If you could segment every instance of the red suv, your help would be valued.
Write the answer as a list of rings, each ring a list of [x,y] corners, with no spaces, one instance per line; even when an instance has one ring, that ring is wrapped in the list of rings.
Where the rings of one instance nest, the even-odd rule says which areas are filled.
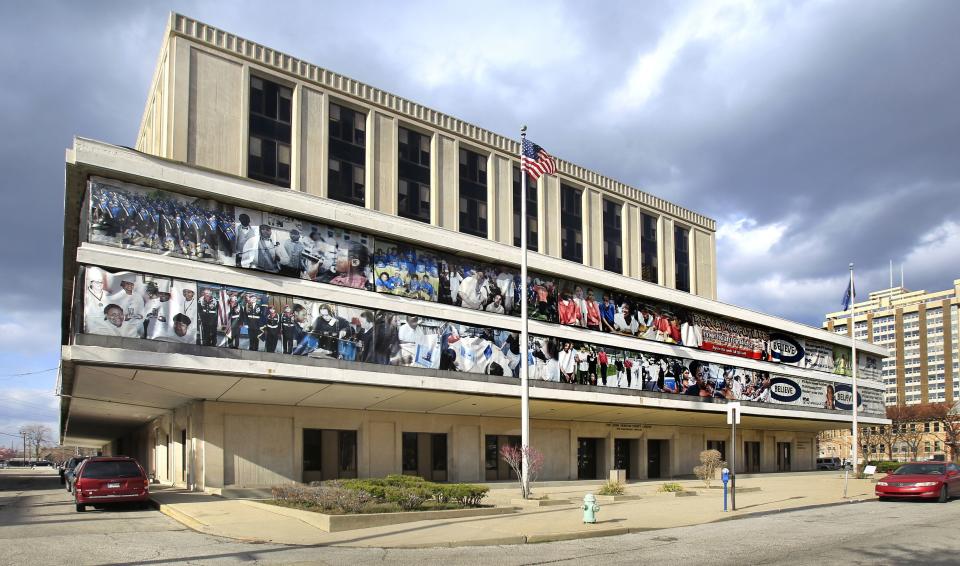
[[[97,506],[110,503],[139,502],[144,507],[149,499],[149,481],[143,469],[135,459],[127,457],[95,457],[84,460],[77,469],[74,484],[74,491],[77,512],[84,512],[87,504]]]

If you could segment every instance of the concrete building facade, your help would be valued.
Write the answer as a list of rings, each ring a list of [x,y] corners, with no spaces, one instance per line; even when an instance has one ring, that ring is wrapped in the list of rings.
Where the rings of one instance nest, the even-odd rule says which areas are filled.
[[[439,481],[493,481],[510,479],[497,451],[520,436],[519,364],[531,368],[532,444],[547,455],[543,479],[589,479],[623,468],[631,479],[688,475],[704,448],[727,449],[730,441],[724,418],[729,401],[742,402],[744,416],[737,440],[738,470],[759,472],[814,469],[817,433],[848,424],[855,403],[865,424],[886,424],[878,371],[887,349],[864,342],[860,349],[860,399],[851,399],[849,340],[826,331],[716,301],[715,221],[566,161],[530,188],[530,278],[519,281],[518,142],[180,15],[172,14],[134,150],[78,137],[66,156],[61,439],[138,457],[158,480],[215,492],[224,488],[409,472]],[[519,344],[519,293],[531,298],[530,343]]]

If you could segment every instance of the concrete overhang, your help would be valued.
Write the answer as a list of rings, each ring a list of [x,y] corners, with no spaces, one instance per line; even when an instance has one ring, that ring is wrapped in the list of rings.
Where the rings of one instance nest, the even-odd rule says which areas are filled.
[[[331,363],[309,366],[244,359],[222,359],[85,345],[64,348],[63,431],[64,443],[100,446],[178,407],[197,400],[221,402],[489,417],[520,418],[519,383],[510,378],[395,368],[396,373],[383,372],[381,368],[357,368],[357,364]],[[601,387],[574,388],[564,384],[531,382],[531,419],[663,426],[726,427],[726,402],[629,390],[612,390]],[[743,427],[770,430],[817,431],[848,427],[851,415],[828,410],[792,409],[784,406],[743,403]],[[859,420],[865,424],[884,424],[890,421],[880,417],[863,415]]]

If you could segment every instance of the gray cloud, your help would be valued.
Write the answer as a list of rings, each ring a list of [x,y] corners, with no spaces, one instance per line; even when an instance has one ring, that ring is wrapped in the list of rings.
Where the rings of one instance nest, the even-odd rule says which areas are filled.
[[[557,155],[716,218],[726,230],[718,245],[722,300],[815,324],[837,306],[849,260],[857,262],[863,290],[887,285],[887,260],[907,261],[908,286],[936,289],[952,284],[960,246],[950,246],[960,210],[960,116],[955,99],[960,89],[960,3],[887,0],[868,4],[791,1],[752,3],[649,2],[517,4],[406,3],[393,9],[376,2],[206,3],[53,2],[10,5],[0,27],[0,73],[7,78],[0,86],[0,148],[6,216],[0,227],[5,283],[0,290],[0,304],[28,313],[58,303],[64,151],[76,134],[132,146],[169,9],[178,11],[509,136],[528,123],[532,138]],[[776,236],[765,250],[750,246],[749,239]],[[8,316],[1,322],[34,332],[24,319]],[[57,340],[55,331],[40,340]]]

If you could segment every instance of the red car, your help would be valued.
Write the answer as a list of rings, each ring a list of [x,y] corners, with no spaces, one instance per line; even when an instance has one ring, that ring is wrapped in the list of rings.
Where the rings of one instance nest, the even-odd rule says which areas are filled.
[[[87,504],[97,506],[111,503],[138,502],[144,507],[149,500],[149,481],[143,469],[135,459],[127,457],[95,457],[84,460],[77,469],[73,487],[77,512],[85,512]]]
[[[944,503],[954,496],[960,496],[960,467],[953,463],[933,461],[908,463],[901,466],[892,473],[878,481],[875,488],[875,493],[881,501],[902,498],[924,498],[931,499],[936,498],[939,502]]]

